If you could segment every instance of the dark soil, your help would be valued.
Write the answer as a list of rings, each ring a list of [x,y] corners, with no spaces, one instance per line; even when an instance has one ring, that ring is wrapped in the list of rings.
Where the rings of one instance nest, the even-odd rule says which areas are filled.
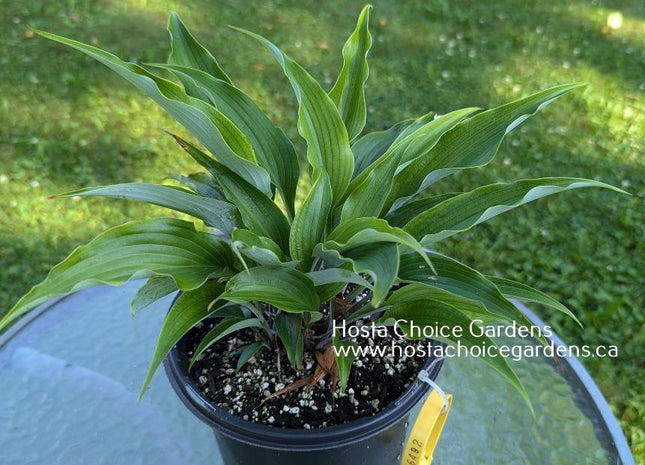
[[[398,340],[394,336],[354,339],[360,345],[386,346],[386,353],[381,357],[368,355],[358,358],[354,362],[345,393],[340,393],[339,387],[332,393],[330,389],[330,377],[325,378],[310,390],[303,388],[284,394],[262,403],[266,397],[296,381],[313,373],[316,365],[313,353],[305,354],[304,369],[297,371],[291,367],[283,351],[280,355],[280,372],[278,372],[277,355],[275,351],[264,349],[253,358],[237,373],[235,369],[239,355],[231,353],[240,347],[256,341],[252,330],[239,332],[212,345],[200,360],[195,363],[191,372],[192,379],[203,395],[228,412],[249,421],[280,427],[302,429],[320,428],[349,422],[360,418],[374,415],[399,397],[409,387],[425,360],[420,357],[393,357],[391,348],[392,343],[404,345],[410,342],[404,339]],[[201,339],[212,327],[213,323],[206,322],[199,325],[188,333],[188,347],[196,348]]]

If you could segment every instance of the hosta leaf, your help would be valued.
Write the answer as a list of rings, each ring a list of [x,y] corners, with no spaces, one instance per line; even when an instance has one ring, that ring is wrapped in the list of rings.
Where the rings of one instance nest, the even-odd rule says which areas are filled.
[[[231,84],[231,80],[221,68],[212,54],[197,41],[188,30],[177,13],[173,11],[171,13],[167,27],[171,37],[171,52],[168,59],[168,63],[197,69]]]
[[[131,279],[148,277],[156,275],[172,277],[179,289],[186,290],[197,288],[212,276],[230,275],[233,259],[229,246],[221,239],[209,233],[195,231],[193,223],[175,219],[162,218],[150,220],[136,221],[112,228],[101,234],[86,245],[79,247],[62,262],[55,266],[44,281],[34,287],[22,297],[0,322],[0,330],[31,309],[55,296],[66,295],[79,290],[103,284],[120,285]]]
[[[189,369],[192,369],[194,362],[198,359],[200,355],[216,342],[230,334],[242,329],[251,328],[262,328],[263,326],[261,321],[254,317],[249,318],[228,318],[221,321],[210,331],[206,335],[197,347],[189,365]]]
[[[310,272],[306,275],[313,281],[321,301],[325,301],[329,300],[344,289],[348,283],[354,283],[372,290],[372,285],[366,280],[358,274],[347,269],[339,268],[326,268],[326,269]]]
[[[351,147],[355,159],[354,174],[354,178],[388,150],[397,138],[413,120],[405,120],[384,131],[371,132],[356,140]]]
[[[179,211],[203,220],[206,225],[217,228],[228,234],[235,228],[242,225],[241,217],[236,207],[231,203],[194,194],[186,190],[172,186],[138,183],[127,183],[105,186],[91,187],[60,194],[59,197],[88,197],[97,196],[146,202]]]
[[[484,166],[492,160],[505,135],[550,102],[562,95],[582,85],[576,84],[569,84],[555,87],[478,114],[466,120],[446,133],[429,153],[412,161],[408,166],[396,175],[386,206],[390,206],[396,201],[401,202],[440,179],[462,169]]]
[[[495,284],[503,295],[508,298],[513,298],[530,302],[541,304],[557,310],[567,315],[582,327],[582,325],[575,315],[565,306],[553,298],[546,294],[525,284],[503,278],[488,276],[486,277],[494,284]]]
[[[227,199],[237,207],[246,225],[260,235],[268,237],[277,243],[286,254],[288,250],[288,243],[290,228],[288,221],[281,210],[274,202],[255,187],[221,164],[192,145],[177,136],[173,135],[176,141],[199,163],[206,168],[215,177],[222,188]]]
[[[285,348],[290,364],[297,369],[302,368],[303,355],[304,351],[304,335],[302,315],[301,314],[281,312],[275,317],[275,329]]]
[[[441,116],[433,112],[429,112],[419,117],[408,119],[407,122],[408,122],[395,139],[393,143],[395,144],[401,141],[409,136],[419,129]]]
[[[155,348],[152,360],[139,394],[139,398],[142,397],[157,369],[172,347],[195,325],[214,311],[209,309],[209,304],[219,296],[224,291],[224,285],[217,282],[209,281],[197,289],[185,292],[179,296],[172,306],[163,323]]]
[[[503,318],[508,322],[517,321],[530,326],[530,323],[517,307],[505,298],[494,284],[477,271],[447,256],[435,252],[427,251],[436,271],[436,275],[429,269],[424,261],[414,254],[402,254],[398,277],[403,281],[422,283],[445,290],[459,296],[481,303],[490,311]]]
[[[452,306],[466,315],[470,317],[475,317],[482,320],[487,324],[500,323],[500,318],[486,309],[486,308],[481,302],[468,299],[438,287],[431,286],[423,283],[414,282],[401,287],[393,292],[388,298],[386,302],[387,305],[395,305],[403,302],[418,301],[424,301],[424,300],[441,302]]]
[[[345,391],[353,362],[356,357],[356,351],[351,349],[355,349],[359,346],[356,342],[350,341],[343,341],[334,336],[333,340],[334,352],[336,363],[338,369],[339,383],[341,392]]]
[[[395,146],[401,147],[404,151],[401,163],[405,164],[420,157],[427,155],[438,142],[444,134],[454,128],[467,117],[480,110],[478,107],[469,107],[461,109],[455,110],[444,115],[434,115],[433,119],[421,125],[407,136],[407,130],[399,136],[399,140],[395,141]],[[414,124],[407,127],[410,129],[416,127]]]
[[[256,164],[255,156],[246,137],[226,118],[212,106],[198,99],[190,97],[175,83],[161,78],[150,73],[136,64],[124,62],[114,55],[92,46],[42,31],[36,31],[39,35],[79,50],[107,66],[150,97],[196,137],[219,161],[242,177],[255,185],[260,191],[270,194],[270,180],[267,172]],[[239,152],[233,150],[231,143]]]
[[[245,346],[241,349],[239,353],[239,357],[237,362],[236,369],[238,371],[253,357],[259,352],[262,348],[267,347],[265,343],[261,342],[256,342]]]
[[[596,181],[576,178],[541,178],[537,179],[522,180],[510,183],[499,183],[480,187],[469,192],[457,195],[438,204],[411,220],[403,229],[427,245],[434,243],[458,233],[465,231],[476,225],[507,211],[543,197],[568,190],[586,187],[601,187],[623,192],[618,189],[607,184]]]
[[[342,223],[330,233],[325,244],[326,248],[332,248],[341,251],[360,246],[370,244],[381,242],[388,242],[397,243],[417,252],[431,266],[430,261],[427,256],[425,251],[416,240],[402,229],[390,226],[384,219],[371,218],[357,218],[347,222]]]
[[[216,108],[246,135],[253,149],[259,165],[266,169],[285,202],[289,215],[293,216],[294,202],[299,173],[299,166],[297,157],[294,147],[283,131],[274,126],[268,118],[250,98],[240,90],[224,81],[215,78],[199,70],[179,66],[165,65],[154,65],[171,70],[182,81],[189,95],[205,100]],[[195,89],[195,96],[190,89]]]
[[[464,118],[474,112],[478,108],[467,108],[452,112],[437,118],[423,125],[408,136],[394,143],[391,148],[351,182],[348,191],[349,195],[342,209],[342,221],[362,216],[384,216],[390,206],[384,203],[392,186],[394,173],[411,160],[424,155],[434,146],[444,133],[455,126]]]
[[[284,255],[279,246],[273,241],[267,237],[259,236],[253,232],[245,229],[236,229],[232,234],[231,243],[234,248],[241,253],[261,265],[280,265],[284,260]]]
[[[399,252],[397,244],[386,242],[376,242],[378,243],[364,245],[340,252],[332,248],[326,248],[327,243],[317,245],[314,251],[314,255],[323,259],[328,266],[334,267],[344,263],[350,263],[355,272],[368,274],[373,280],[373,288],[372,305],[377,308],[383,301],[397,277],[399,266]]]
[[[431,114],[425,115],[409,124],[395,140],[388,150],[352,181],[348,189],[348,194],[367,179],[372,170],[382,165],[391,157],[398,157],[402,163],[406,163],[427,153],[435,146],[443,134],[455,127],[458,123],[479,109],[475,107],[460,109],[444,115],[430,118]]]
[[[291,226],[289,242],[291,257],[295,260],[301,260],[301,269],[306,270],[310,268],[312,260],[312,252],[314,247],[323,237],[332,203],[332,195],[331,186],[328,176],[323,171],[314,184],[298,211]]]
[[[226,291],[220,298],[235,302],[242,303],[250,301],[260,301],[274,306],[288,312],[318,312],[320,301],[312,281],[304,274],[294,269],[283,266],[260,266],[240,272],[227,282]]]
[[[369,11],[372,5],[367,5],[363,9],[359,17],[356,28],[345,44],[342,51],[344,63],[335,85],[329,93],[330,98],[334,101],[343,120],[349,136],[350,141],[360,134],[366,122],[366,108],[364,86],[369,74],[367,55],[372,43],[371,35],[368,28],[369,24]]]
[[[391,211],[385,216],[385,220],[393,226],[400,227],[404,227],[410,220],[440,203],[459,194],[457,193],[445,193],[410,201],[404,204],[396,209]]]
[[[225,200],[224,194],[221,188],[217,183],[214,177],[207,173],[195,173],[187,176],[176,174],[169,175],[168,178],[179,182],[188,187],[196,193],[201,196],[219,200]]]
[[[341,223],[350,222],[355,218],[366,217],[375,217],[379,216],[387,195],[391,187],[392,179],[403,154],[403,150],[393,150],[376,161],[369,171],[361,183],[352,188],[350,184],[350,191],[349,195],[344,202],[341,212]]]
[[[173,279],[169,277],[153,277],[148,279],[146,283],[140,288],[137,291],[130,303],[130,309],[133,316],[146,307],[165,296],[177,290],[177,286]]]
[[[410,321],[421,327],[428,326],[444,325],[454,328],[461,328],[462,335],[458,338],[452,335],[445,341],[455,344],[459,342],[463,345],[469,347],[477,346],[483,348],[487,346],[496,346],[495,342],[490,338],[484,335],[476,337],[470,332],[470,325],[473,320],[452,306],[437,301],[407,301],[391,306],[380,320],[382,322],[400,320],[404,320],[408,323],[398,325],[410,337]],[[530,402],[527,392],[519,379],[504,357],[484,357],[480,359],[496,370],[514,386],[530,407]]]
[[[326,268],[326,269],[305,273],[311,279],[315,286],[320,286],[332,283],[354,283],[371,289],[372,287],[370,283],[358,274],[349,270],[341,268]]]
[[[349,143],[347,131],[335,105],[319,84],[298,64],[281,51],[273,44],[260,36],[247,31],[234,28],[256,39],[268,48],[282,67],[293,88],[299,103],[298,131],[307,143],[307,158],[313,169],[313,179],[317,179],[322,171],[328,174],[332,189],[334,203],[338,203],[345,192],[353,173],[354,159]]]

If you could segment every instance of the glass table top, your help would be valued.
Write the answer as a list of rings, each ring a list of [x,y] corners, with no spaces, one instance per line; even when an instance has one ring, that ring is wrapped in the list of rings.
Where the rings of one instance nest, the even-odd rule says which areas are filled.
[[[0,337],[0,463],[4,465],[66,465],[223,464],[212,432],[188,411],[174,394],[162,368],[158,371],[142,401],[137,403],[137,395],[152,355],[156,337],[172,296],[162,299],[133,318],[129,315],[129,301],[142,282],[138,281],[117,288],[101,287],[83,291],[38,309],[30,320]],[[437,381],[442,388],[454,396],[453,406],[435,454],[434,465],[520,465],[633,464],[626,442],[604,400],[577,360],[563,360],[558,367],[550,359],[527,359],[513,364],[533,400],[536,416],[532,417],[522,399],[496,372],[475,359],[459,358],[446,361]]]

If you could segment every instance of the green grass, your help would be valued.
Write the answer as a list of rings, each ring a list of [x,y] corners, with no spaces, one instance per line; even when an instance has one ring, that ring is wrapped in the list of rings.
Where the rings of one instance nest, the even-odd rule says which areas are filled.
[[[620,186],[634,194],[630,197],[592,190],[548,198],[494,220],[442,244],[442,249],[483,271],[524,281],[561,299],[576,312],[586,327],[583,332],[570,322],[554,316],[554,328],[570,343],[617,344],[621,352],[618,360],[585,360],[586,365],[611,403],[640,462],[645,461],[645,312],[642,271],[645,267],[645,157],[645,2],[633,0],[610,4],[624,15],[623,27],[610,34],[602,33],[611,5],[604,0],[574,1],[561,5],[515,0],[492,0],[488,2],[418,0],[405,2],[376,1],[372,16],[374,42],[370,64],[368,130],[382,129],[399,120],[431,110],[442,112],[466,106],[490,107],[548,86],[571,81],[586,81],[589,87],[548,107],[537,117],[510,134],[490,168],[462,173],[441,182],[440,190],[465,190],[487,182],[553,175],[591,177]],[[272,39],[329,87],[341,65],[340,49],[363,3],[352,1],[279,1],[256,3],[219,1],[216,8],[204,0],[169,2],[90,0],[0,0],[1,38],[0,73],[0,315],[74,247],[112,225],[162,211],[136,204],[101,200],[45,200],[47,195],[84,186],[140,180],[155,182],[172,173],[198,171],[161,130],[182,131],[158,109],[105,68],[82,55],[26,33],[26,24],[95,44],[128,59],[144,62],[165,60],[169,49],[165,23],[169,9],[176,9],[239,85],[257,100],[275,122],[284,127],[302,152],[295,128],[296,101],[281,71],[263,49],[224,26],[232,23],[260,33]]]

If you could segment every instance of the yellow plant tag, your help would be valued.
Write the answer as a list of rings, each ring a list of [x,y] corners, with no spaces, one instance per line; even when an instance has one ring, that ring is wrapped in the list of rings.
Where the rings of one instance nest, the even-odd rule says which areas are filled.
[[[431,393],[426,400],[413,426],[404,452],[402,456],[401,465],[428,465],[432,462],[434,450],[438,442],[450,409],[452,401],[452,395],[446,394],[447,403],[439,392],[435,389]]]

